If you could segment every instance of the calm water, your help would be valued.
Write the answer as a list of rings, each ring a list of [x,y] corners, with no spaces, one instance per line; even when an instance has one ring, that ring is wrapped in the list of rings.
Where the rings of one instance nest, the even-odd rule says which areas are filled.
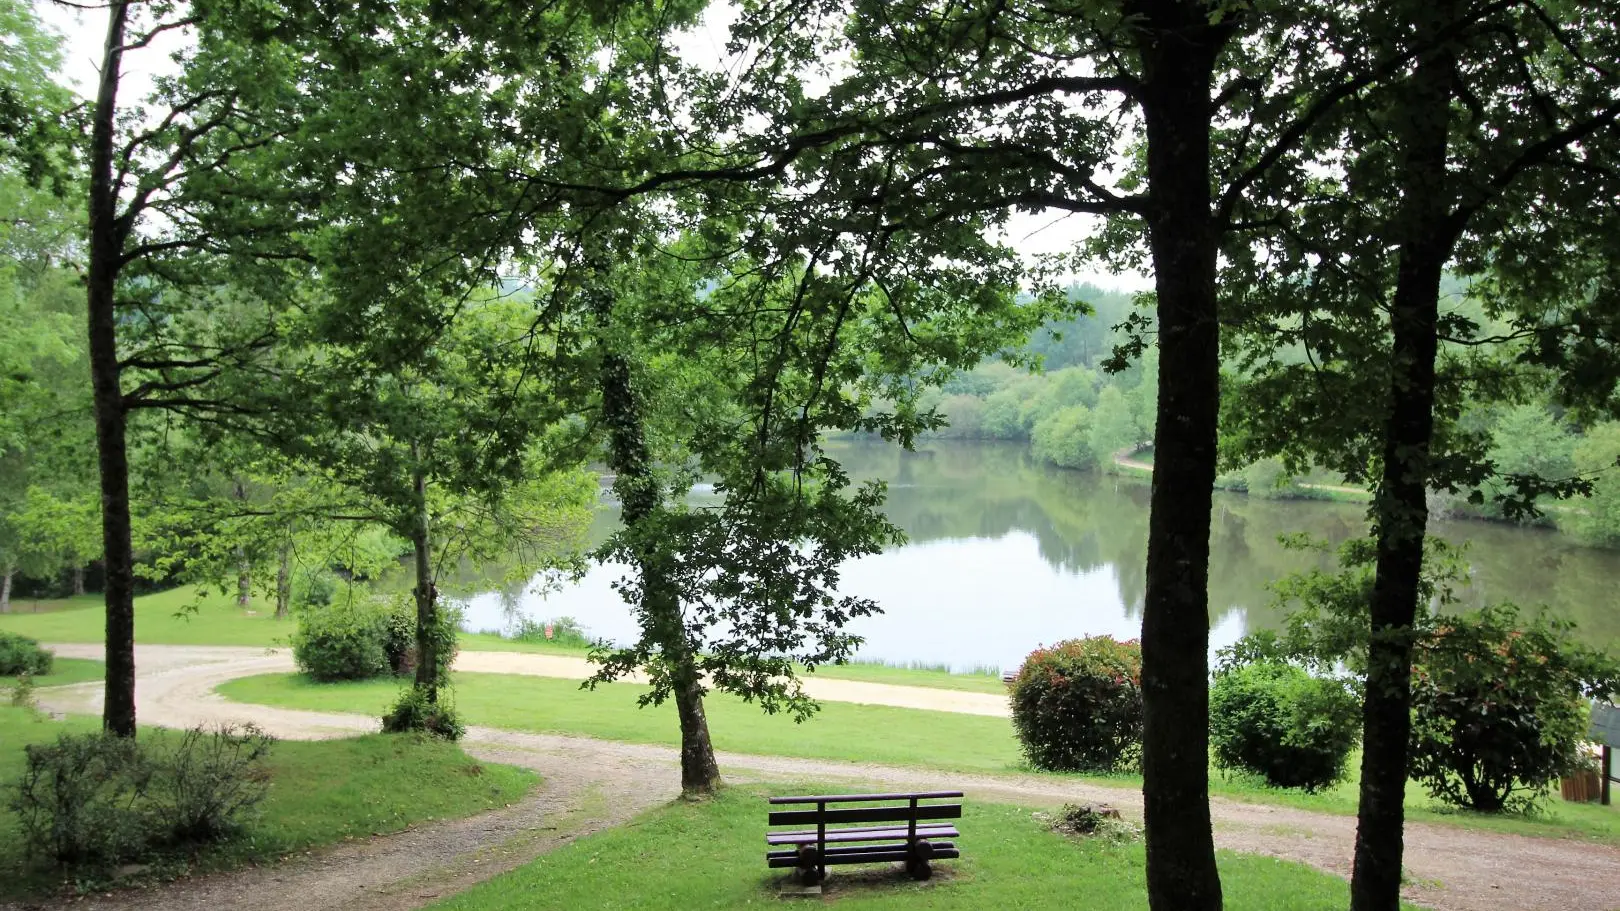
[[[866,638],[860,657],[891,662],[944,663],[963,671],[979,664],[1012,668],[1034,647],[1069,637],[1103,633],[1126,639],[1140,634],[1149,492],[1146,483],[1047,468],[1028,458],[1022,446],[941,442],[912,455],[879,443],[835,446],[852,476],[889,481],[888,515],[910,536],[906,545],[845,565],[842,590],[876,599],[885,614],[856,621],[852,629]],[[1435,530],[1453,543],[1467,542],[1471,584],[1460,592],[1466,605],[1501,599],[1545,608],[1579,623],[1584,640],[1620,648],[1620,553],[1585,548],[1556,533],[1474,522],[1439,523]],[[1320,563],[1320,558],[1282,548],[1277,536],[1298,531],[1336,542],[1365,531],[1363,507],[1346,504],[1268,501],[1217,492],[1212,537],[1211,594],[1212,646],[1224,646],[1252,629],[1275,627],[1282,616],[1266,586],[1278,577]],[[634,636],[633,620],[611,584],[624,568],[598,566],[582,582],[543,594],[535,584],[464,590],[468,629],[510,629],[518,618],[574,617],[593,635],[618,640]],[[593,532],[599,538],[611,532],[615,518],[605,510]]]

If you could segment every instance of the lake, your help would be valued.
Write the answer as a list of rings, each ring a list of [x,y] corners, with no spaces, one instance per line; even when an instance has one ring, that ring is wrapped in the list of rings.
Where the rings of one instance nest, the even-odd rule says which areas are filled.
[[[879,478],[889,482],[888,515],[908,534],[908,543],[844,566],[842,592],[875,598],[885,613],[853,622],[851,629],[865,638],[859,658],[901,664],[949,665],[955,670],[1016,667],[1030,650],[1062,639],[1098,633],[1127,639],[1139,635],[1150,492],[1145,481],[1063,470],[1037,464],[1022,445],[937,442],[910,453],[882,443],[837,443],[828,447],[856,479]],[[1585,547],[1556,532],[1480,522],[1436,522],[1432,530],[1456,545],[1466,543],[1470,582],[1458,592],[1465,606],[1503,600],[1544,608],[1578,623],[1584,641],[1620,649],[1620,553]],[[1279,535],[1301,532],[1334,542],[1365,533],[1364,506],[1313,501],[1277,501],[1217,492],[1213,522],[1210,592],[1212,648],[1222,647],[1254,629],[1275,628],[1283,617],[1267,586],[1284,575],[1328,563],[1318,555],[1283,548]],[[592,636],[624,641],[635,636],[634,621],[612,586],[624,567],[596,566],[581,582],[543,593],[537,584],[462,583],[459,594],[470,630],[510,630],[518,619],[576,618]],[[605,508],[591,532],[597,541],[611,533],[617,517]]]

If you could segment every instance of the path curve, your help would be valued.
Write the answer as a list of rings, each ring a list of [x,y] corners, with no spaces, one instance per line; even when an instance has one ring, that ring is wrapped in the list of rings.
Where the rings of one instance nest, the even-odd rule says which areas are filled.
[[[1535,838],[1413,822],[1406,827],[1407,898],[1442,911],[1609,911],[1620,907],[1613,884],[1620,881],[1620,847],[1573,840]],[[206,723],[251,721],[282,738],[319,739],[378,729],[376,719],[367,716],[309,712],[229,702],[213,690],[227,680],[291,667],[286,655],[258,650],[137,646],[138,714],[143,723],[177,727]],[[616,800],[638,794],[650,806],[670,797],[677,755],[674,748],[474,727],[468,730],[466,746],[473,755],[531,766],[555,781],[555,792],[610,786]],[[945,773],[868,764],[722,753],[718,757],[728,778],[844,780],[857,787],[937,788],[944,778],[978,799],[1045,807],[1080,801],[1107,801],[1140,820],[1142,796],[1135,790],[1045,776]],[[1350,874],[1355,818],[1213,797],[1211,804],[1219,847],[1302,862],[1344,877]],[[97,710],[100,685],[92,683],[40,690],[41,705],[54,711],[81,712]],[[310,903],[297,891],[302,908],[338,907]],[[64,646],[61,655],[77,654],[77,648]],[[278,868],[251,876],[271,876]]]
[[[1000,717],[1010,717],[1010,704],[1004,695],[819,677],[808,675],[802,678],[805,692],[818,701],[844,702]],[[295,670],[289,650],[251,647],[136,645],[137,665],[144,680],[150,672],[225,662],[255,669],[248,674],[286,673]],[[574,680],[586,680],[596,667],[582,657],[521,652],[463,651],[458,654],[454,667],[456,671],[553,677]],[[51,644],[47,647],[61,657],[99,659],[105,654],[100,644]],[[628,682],[646,682],[644,677],[630,676]],[[80,686],[99,691],[99,682]]]

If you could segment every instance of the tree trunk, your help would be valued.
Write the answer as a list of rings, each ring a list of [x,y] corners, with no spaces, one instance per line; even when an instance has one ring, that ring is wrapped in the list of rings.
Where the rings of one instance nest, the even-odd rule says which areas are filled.
[[[14,570],[8,568],[0,578],[0,613],[9,613],[11,608],[11,597],[14,574]]]
[[[1215,859],[1208,791],[1208,572],[1212,493],[1216,472],[1219,393],[1219,338],[1215,284],[1218,235],[1212,212],[1210,153],[1214,62],[1229,33],[1227,27],[1213,27],[1202,3],[1139,3],[1145,18],[1140,39],[1143,75],[1142,104],[1147,140],[1146,161],[1151,200],[1147,217],[1156,284],[1160,358],[1175,369],[1160,370],[1142,632],[1144,721],[1143,784],[1149,906],[1156,911],[1219,911],[1223,892]]]
[[[125,0],[113,0],[93,116],[90,152],[90,185],[88,205],[89,261],[86,281],[89,352],[99,466],[105,573],[105,665],[104,728],[123,738],[135,736],[134,585],[125,412],[117,347],[116,288],[128,226],[117,215],[118,198],[114,177],[114,137],[117,92],[128,9]]]
[[[293,551],[293,542],[290,535],[282,544],[279,554],[276,587],[275,619],[284,620],[289,616],[291,589],[291,559]]]
[[[236,605],[245,608],[251,604],[252,584],[252,561],[248,558],[246,550],[240,543],[234,550],[238,566]],[[240,502],[247,501],[247,492],[244,484],[240,478],[234,480],[234,497]]]
[[[430,518],[426,496],[426,481],[421,468],[417,466],[413,478],[413,489],[416,501],[417,515],[411,536],[417,585],[414,590],[417,609],[415,687],[424,693],[429,705],[436,705],[439,686],[439,666],[442,656],[438,652],[436,587],[433,582],[430,531]],[[412,453],[416,457],[416,448],[413,444]]]
[[[650,637],[657,644],[671,676],[681,733],[681,776],[683,793],[691,797],[710,794],[722,783],[703,707],[703,684],[684,627],[679,594],[675,592],[665,565],[668,555],[662,554],[639,533],[660,505],[662,493],[654,473],[639,402],[635,395],[629,360],[619,353],[608,351],[602,355],[599,378],[603,420],[609,435],[608,467],[615,475],[613,488],[621,503],[621,518],[630,535],[642,586],[642,605]],[[604,301],[598,306],[598,316],[604,325],[611,319],[612,300],[603,291]]]
[[[72,594],[76,596],[83,596],[86,592],[85,586],[86,572],[85,567],[81,565],[73,568],[71,575]]]
[[[1454,69],[1449,53],[1441,51],[1422,59],[1398,94],[1391,120],[1401,149],[1398,224],[1392,232],[1400,247],[1391,313],[1392,347],[1382,474],[1372,510],[1377,542],[1364,718],[1363,754],[1351,904],[1352,911],[1398,911],[1403,849],[1404,803],[1410,733],[1410,682],[1414,624],[1417,614],[1428,510],[1427,499],[1434,420],[1438,304],[1441,278],[1456,231],[1446,227],[1452,204],[1447,194],[1446,159]]]

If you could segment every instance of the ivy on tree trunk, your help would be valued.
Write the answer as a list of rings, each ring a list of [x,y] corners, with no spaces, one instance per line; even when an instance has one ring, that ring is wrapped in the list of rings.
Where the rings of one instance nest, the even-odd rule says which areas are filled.
[[[630,363],[623,354],[609,350],[601,354],[598,382],[602,399],[602,414],[608,437],[608,466],[615,474],[613,488],[621,504],[621,518],[632,543],[631,550],[641,581],[642,609],[649,632],[668,667],[680,725],[682,793],[689,795],[711,794],[720,784],[720,774],[703,706],[703,684],[684,627],[679,593],[664,564],[672,555],[660,550],[648,532],[649,521],[661,507],[662,493],[646,438],[645,419],[636,396]],[[597,316],[604,325],[611,319],[612,295],[603,290]]]

